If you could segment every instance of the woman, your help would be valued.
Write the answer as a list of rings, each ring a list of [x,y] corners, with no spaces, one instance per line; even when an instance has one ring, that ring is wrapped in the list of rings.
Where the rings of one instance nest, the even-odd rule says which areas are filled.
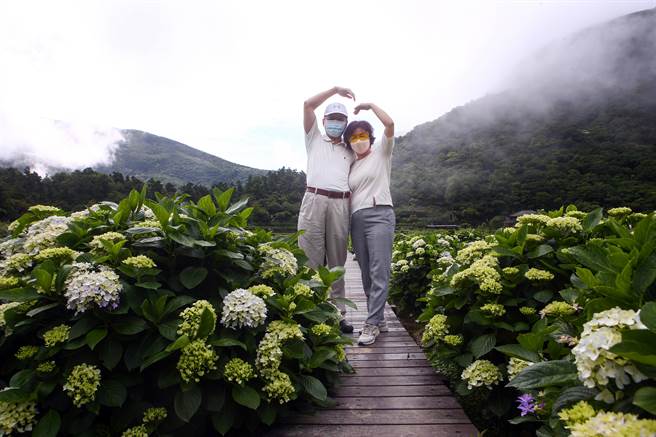
[[[361,269],[364,291],[367,298],[368,315],[358,340],[360,345],[371,345],[382,330],[387,330],[384,318],[384,309],[388,294],[388,286],[390,274],[395,220],[390,190],[391,159],[394,142],[394,121],[381,109],[373,103],[363,103],[355,107],[355,114],[362,110],[372,110],[385,127],[382,140],[374,144],[373,128],[367,121],[354,121],[349,124],[344,133],[344,142],[356,153],[356,161],[352,164],[349,176],[349,185],[351,192],[351,236],[353,247]]]

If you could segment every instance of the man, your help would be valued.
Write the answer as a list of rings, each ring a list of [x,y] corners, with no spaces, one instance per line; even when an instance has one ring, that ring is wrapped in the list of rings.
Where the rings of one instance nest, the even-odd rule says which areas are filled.
[[[315,114],[315,110],[334,94],[355,100],[353,92],[349,88],[335,87],[310,98],[304,102],[304,120],[305,142],[307,154],[307,169],[306,190],[299,213],[298,229],[306,231],[299,238],[299,246],[305,251],[311,268],[326,265],[330,268],[344,265],[346,261],[350,211],[350,193],[348,183],[348,175],[355,156],[342,140],[342,135],[348,120],[348,114],[345,106],[337,101],[327,105],[322,122],[326,135],[321,134]],[[345,279],[341,278],[332,285],[331,295],[335,298],[345,298]],[[346,312],[345,305],[339,302],[337,306],[341,313],[340,329],[345,333],[353,333],[353,326],[347,323],[343,318]]]

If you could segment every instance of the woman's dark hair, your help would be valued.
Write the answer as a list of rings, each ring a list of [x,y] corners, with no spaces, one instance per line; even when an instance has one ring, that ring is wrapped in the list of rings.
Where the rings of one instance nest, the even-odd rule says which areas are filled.
[[[362,120],[357,121],[352,121],[346,128],[343,135],[344,141],[350,150],[351,147],[349,140],[353,133],[358,127],[369,133],[370,144],[374,143],[375,138],[373,135],[373,128],[369,122]]]

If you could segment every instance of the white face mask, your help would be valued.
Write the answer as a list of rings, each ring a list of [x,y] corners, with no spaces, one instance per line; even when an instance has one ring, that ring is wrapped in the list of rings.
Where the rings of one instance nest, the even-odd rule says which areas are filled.
[[[367,140],[360,140],[356,142],[351,142],[350,144],[354,151],[358,154],[363,154],[367,152],[370,146],[370,142],[367,138]]]

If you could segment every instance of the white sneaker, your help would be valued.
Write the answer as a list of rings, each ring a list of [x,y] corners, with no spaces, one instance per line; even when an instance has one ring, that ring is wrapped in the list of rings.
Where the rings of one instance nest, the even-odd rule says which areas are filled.
[[[388,327],[385,318],[378,326],[380,332],[389,332],[389,328]],[[362,333],[362,328],[357,332]]]
[[[377,337],[380,333],[378,326],[373,325],[369,324],[365,324],[363,327],[362,332],[358,340],[358,344],[363,345],[370,345],[374,343]]]

